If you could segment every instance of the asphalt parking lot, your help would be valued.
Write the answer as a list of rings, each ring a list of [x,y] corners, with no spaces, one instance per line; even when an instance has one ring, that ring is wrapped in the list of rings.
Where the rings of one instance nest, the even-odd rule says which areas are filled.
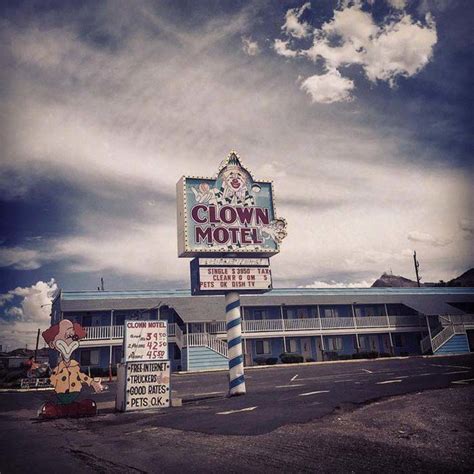
[[[151,412],[116,414],[113,409],[114,382],[108,391],[94,396],[100,406],[100,415],[94,418],[58,420],[43,422],[35,420],[35,411],[51,393],[0,393],[2,430],[0,437],[0,472],[58,472],[66,467],[74,472],[177,472],[220,472],[225,469],[231,472],[255,471],[276,472],[378,472],[382,469],[391,472],[473,472],[470,453],[474,423],[472,413],[474,370],[474,356],[397,359],[278,367],[246,370],[246,396],[227,398],[227,376],[226,372],[172,375],[173,396],[183,398],[183,406]]]

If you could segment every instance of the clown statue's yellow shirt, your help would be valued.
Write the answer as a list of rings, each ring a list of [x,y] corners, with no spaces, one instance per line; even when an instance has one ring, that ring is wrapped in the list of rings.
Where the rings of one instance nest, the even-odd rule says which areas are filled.
[[[82,383],[85,383],[90,386],[93,381],[93,379],[80,372],[80,366],[78,362],[72,359],[68,364],[62,361],[59,364],[53,371],[50,380],[56,393],[69,393],[80,392],[82,388]]]

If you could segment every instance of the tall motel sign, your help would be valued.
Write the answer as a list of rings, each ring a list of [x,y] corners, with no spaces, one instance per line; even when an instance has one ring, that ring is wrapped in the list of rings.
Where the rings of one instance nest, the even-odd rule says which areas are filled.
[[[192,295],[224,295],[226,307],[226,325],[229,361],[229,396],[241,395],[246,393],[242,350],[240,301],[239,294],[255,294],[267,292],[272,289],[272,277],[269,258],[279,253],[281,241],[287,236],[285,219],[276,216],[272,181],[256,181],[235,152],[231,152],[219,167],[215,177],[183,176],[177,184],[178,257],[184,258],[194,257],[190,264]]]

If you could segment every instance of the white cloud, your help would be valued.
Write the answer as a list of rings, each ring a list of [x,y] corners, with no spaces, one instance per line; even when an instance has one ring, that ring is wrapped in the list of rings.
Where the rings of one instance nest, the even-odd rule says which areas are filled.
[[[408,14],[400,13],[395,17],[389,17],[384,24],[378,25],[370,13],[363,10],[360,1],[353,4],[343,4],[341,8],[335,10],[332,19],[324,23],[321,28],[313,30],[313,45],[307,49],[289,50],[287,41],[275,40],[275,49],[278,54],[288,57],[303,56],[315,62],[321,60],[326,69],[340,73],[343,67],[353,65],[360,65],[368,79],[373,82],[380,81],[388,82],[393,88],[398,77],[412,77],[427,65],[432,58],[434,45],[438,42],[435,22],[428,13],[425,18],[425,24],[415,20]],[[347,100],[347,95],[342,94],[340,100]],[[400,5],[404,2],[393,2]]]
[[[33,270],[41,267],[41,256],[39,251],[20,247],[0,247],[0,267],[11,267],[18,270]]]
[[[44,330],[48,328],[50,324],[51,301],[58,288],[54,278],[47,282],[39,281],[35,284],[29,287],[18,287],[0,296],[0,299],[5,302],[3,312],[3,318],[0,318],[0,327],[1,331],[0,342],[3,345],[4,351],[7,345],[10,350],[27,345],[31,348],[35,346],[36,334],[38,329]],[[17,303],[14,301],[17,297],[21,299]],[[40,348],[44,344],[40,341]]]
[[[452,239],[442,238],[437,238],[432,235],[431,234],[419,231],[412,231],[408,233],[407,239],[412,241],[426,244],[431,245],[437,247],[443,247],[452,243]]]
[[[309,35],[310,31],[310,25],[306,22],[300,22],[300,19],[306,9],[310,9],[311,7],[310,1],[302,5],[302,7],[298,8],[289,9],[286,14],[285,18],[285,22],[281,29],[288,35],[292,36],[299,39],[303,38]]]
[[[470,219],[465,218],[461,218],[459,222],[459,226],[462,231],[463,231],[464,237],[466,240],[470,240],[474,238],[474,221]]]
[[[308,93],[311,97],[313,102],[324,103],[328,104],[335,102],[349,101],[352,99],[351,92],[354,88],[354,83],[352,80],[342,77],[340,73],[337,70],[333,69],[322,75],[314,75],[307,78],[302,82],[301,89]]]
[[[253,41],[251,38],[243,37],[242,38],[242,48],[244,52],[250,56],[255,56],[259,54],[261,52],[257,41]]]
[[[279,39],[275,39],[274,44],[274,48],[278,55],[280,55],[287,58],[293,58],[297,56],[298,52],[293,50],[288,47],[289,41],[284,41]]]
[[[311,284],[299,286],[301,288],[318,288],[322,289],[327,288],[366,288],[371,287],[373,281],[371,282],[364,280],[357,282],[337,282],[333,280],[328,281],[315,281]],[[375,282],[375,277],[374,280]]]

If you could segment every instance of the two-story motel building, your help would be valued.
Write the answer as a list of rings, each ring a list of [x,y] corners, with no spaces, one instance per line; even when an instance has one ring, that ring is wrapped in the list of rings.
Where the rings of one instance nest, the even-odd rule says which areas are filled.
[[[299,353],[307,361],[333,360],[364,352],[376,352],[383,355],[413,355],[425,353],[466,353],[474,350],[474,288],[429,288],[293,289],[274,289],[266,294],[241,296],[243,346],[246,366],[254,365],[255,361],[276,358],[283,352]],[[53,302],[51,316],[53,325],[61,319],[69,319],[81,323],[88,332],[75,355],[83,367],[108,369],[121,361],[125,320],[164,320],[168,321],[169,355],[173,371],[191,371],[228,367],[226,338],[224,296],[191,296],[190,290],[135,290],[131,291],[60,291]]]

